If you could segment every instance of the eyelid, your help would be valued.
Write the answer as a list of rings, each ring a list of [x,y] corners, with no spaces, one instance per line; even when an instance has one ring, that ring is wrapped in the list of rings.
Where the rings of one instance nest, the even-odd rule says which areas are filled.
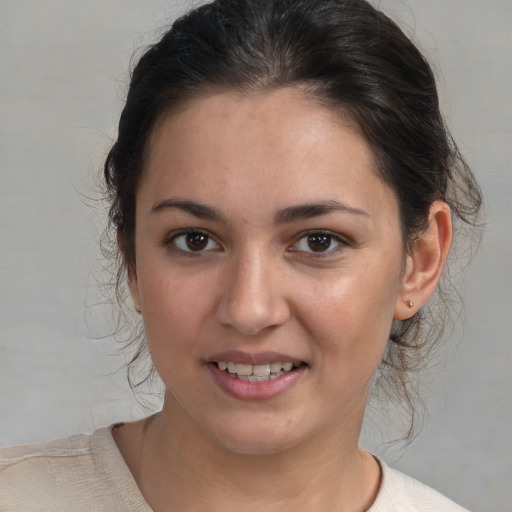
[[[288,247],[287,252],[302,253],[305,257],[317,259],[332,257],[345,249],[346,247],[351,245],[351,241],[345,236],[327,229],[310,229],[302,232],[297,235],[294,242]],[[199,256],[199,255],[222,249],[222,246],[215,236],[206,229],[189,227],[181,229],[175,230],[168,234],[162,244],[179,254],[187,256]],[[197,251],[181,249],[174,242],[178,237],[190,234],[197,234],[203,234],[209,238],[208,243],[213,242],[216,247]],[[311,235],[328,235],[337,245],[324,251],[309,251],[295,248],[300,241]]]
[[[306,255],[305,257],[318,259],[331,257],[343,251],[346,247],[350,245],[350,241],[345,237],[332,231],[324,229],[313,229],[302,232],[298,235],[296,241],[294,242],[289,250],[290,252],[303,253]],[[327,249],[326,251],[306,251],[298,249],[293,249],[297,244],[305,238],[312,235],[328,235],[337,243],[336,247]]]
[[[163,242],[163,246],[170,247],[174,251],[180,254],[187,256],[192,256],[199,255],[213,251],[222,248],[220,244],[212,234],[207,230],[203,228],[186,228],[173,231],[166,236]],[[202,234],[208,237],[209,240],[208,243],[212,242],[217,246],[212,249],[205,249],[197,251],[187,250],[182,249],[177,246],[174,241],[181,236],[187,235],[188,234]]]

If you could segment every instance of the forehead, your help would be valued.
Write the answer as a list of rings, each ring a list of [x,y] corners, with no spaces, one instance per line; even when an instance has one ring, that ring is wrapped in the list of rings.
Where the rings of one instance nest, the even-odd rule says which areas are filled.
[[[374,202],[394,200],[394,192],[378,177],[373,152],[357,126],[350,118],[323,106],[299,89],[291,88],[249,95],[233,92],[225,92],[206,95],[190,101],[178,111],[166,114],[155,127],[148,149],[145,169],[141,188],[150,193],[155,201],[165,199],[164,195],[181,196],[193,195],[195,200],[228,204],[234,193],[249,193],[248,201],[260,197],[266,206],[273,205],[277,208],[318,199],[341,199],[345,202]]]

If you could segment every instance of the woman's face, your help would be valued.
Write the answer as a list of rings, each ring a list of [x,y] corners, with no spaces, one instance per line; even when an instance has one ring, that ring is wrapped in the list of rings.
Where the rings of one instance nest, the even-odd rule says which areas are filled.
[[[404,259],[397,200],[392,190],[377,176],[371,150],[356,126],[315,103],[297,89],[286,89],[247,96],[230,91],[195,99],[179,112],[168,115],[157,125],[150,144],[146,166],[136,196],[136,266],[130,277],[131,294],[142,310],[149,346],[155,366],[167,389],[165,409],[189,436],[202,436],[223,447],[241,453],[273,453],[328,434],[357,438],[370,382],[385,350],[396,306],[402,300],[401,291]]]

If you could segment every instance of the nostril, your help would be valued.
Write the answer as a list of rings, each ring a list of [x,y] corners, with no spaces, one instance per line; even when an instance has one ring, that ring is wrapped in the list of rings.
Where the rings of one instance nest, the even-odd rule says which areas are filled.
[[[263,303],[263,301],[244,302],[232,300],[228,298],[224,298],[218,308],[217,313],[217,320],[222,324],[233,328],[241,334],[249,336],[254,336],[262,334],[285,323],[290,316],[289,310],[286,304],[278,304],[277,301],[268,301],[268,303]]]
[[[243,335],[256,336],[284,323],[290,316],[289,306],[284,296],[284,287],[280,286],[276,279],[278,272],[274,270],[272,261],[257,248],[252,248],[243,252],[233,264],[226,268],[223,277],[223,288],[216,307],[216,318],[222,325],[231,327]]]

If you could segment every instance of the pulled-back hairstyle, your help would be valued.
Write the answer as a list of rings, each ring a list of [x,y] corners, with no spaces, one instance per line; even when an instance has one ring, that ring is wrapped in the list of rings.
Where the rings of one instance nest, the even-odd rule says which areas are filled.
[[[145,153],[152,130],[160,117],[184,103],[211,91],[233,90],[248,93],[298,86],[327,108],[354,119],[372,148],[380,177],[394,190],[398,199],[405,251],[410,251],[418,234],[426,228],[431,204],[438,199],[450,205],[454,222],[475,227],[481,203],[480,191],[472,173],[459,154],[440,113],[434,76],[424,57],[395,23],[364,0],[217,0],[201,6],[177,20],[158,42],[147,49],[134,68],[125,106],[120,119],[117,139],[106,159],[104,171],[110,205],[110,228],[122,254],[117,285],[123,281],[125,271],[135,266],[135,200],[138,182],[144,171]],[[421,366],[443,329],[445,303],[440,293],[441,307],[426,306],[410,319],[394,323],[386,353],[378,376],[390,396],[412,411],[413,391],[409,383],[412,372]],[[144,352],[145,341],[142,335],[131,363],[135,363]]]

